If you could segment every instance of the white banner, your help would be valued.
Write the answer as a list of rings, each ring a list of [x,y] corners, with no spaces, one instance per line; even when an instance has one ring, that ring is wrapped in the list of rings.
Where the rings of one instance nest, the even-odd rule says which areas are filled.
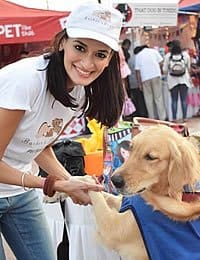
[[[163,3],[126,3],[128,2],[124,3],[113,4],[115,8],[116,8],[121,11],[124,16],[124,27],[149,26],[177,26],[178,7],[177,3],[164,3],[164,0],[163,1]]]

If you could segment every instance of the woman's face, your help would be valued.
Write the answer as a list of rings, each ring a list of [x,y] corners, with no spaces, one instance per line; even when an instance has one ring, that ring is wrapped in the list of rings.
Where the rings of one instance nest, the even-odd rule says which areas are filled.
[[[90,39],[80,38],[69,38],[64,41],[63,45],[64,51],[64,63],[65,69],[71,82],[68,82],[68,87],[72,87],[76,85],[81,85],[86,86],[95,80],[103,71],[108,65],[112,56],[112,49],[106,45],[98,41]]]

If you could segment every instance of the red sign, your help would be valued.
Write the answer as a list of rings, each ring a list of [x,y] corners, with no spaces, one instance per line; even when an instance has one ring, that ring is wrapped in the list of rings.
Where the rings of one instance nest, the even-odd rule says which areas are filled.
[[[28,8],[8,2],[4,0],[0,0],[0,44],[4,44],[21,43],[30,42],[47,41],[51,40],[56,33],[62,30],[63,26],[66,21],[66,18],[69,14],[69,12],[64,12],[44,10],[38,9]]]

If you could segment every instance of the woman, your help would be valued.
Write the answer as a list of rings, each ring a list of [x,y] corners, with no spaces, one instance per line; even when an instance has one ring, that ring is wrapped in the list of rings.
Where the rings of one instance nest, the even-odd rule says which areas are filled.
[[[187,117],[187,100],[188,88],[191,87],[190,80],[189,69],[190,71],[190,59],[189,55],[185,52],[182,52],[179,42],[174,42],[171,47],[170,52],[166,54],[164,61],[163,68],[163,72],[167,74],[168,87],[170,91],[171,97],[171,105],[173,121],[177,120],[178,95],[180,95],[181,104],[182,112],[182,118],[183,122],[185,122]],[[181,67],[183,71],[181,73]]]
[[[56,260],[55,252],[52,252],[52,246],[48,229],[43,211],[34,188],[43,188],[45,194],[51,196],[57,191],[66,192],[72,199],[74,203],[87,205],[90,201],[88,194],[88,190],[102,191],[102,185],[88,184],[75,180],[57,160],[52,150],[51,145],[73,118],[85,113],[90,119],[94,118],[106,126],[113,126],[120,116],[124,100],[119,69],[118,43],[122,22],[122,17],[119,11],[112,8],[105,7],[101,4],[91,4],[81,6],[72,12],[68,18],[64,30],[56,35],[52,51],[47,55],[23,59],[7,66],[0,70],[0,89],[1,93],[0,102],[0,151],[1,155],[0,168],[0,225],[1,231],[14,253],[17,259],[34,260],[32,259]],[[49,175],[46,179],[38,177],[38,167],[34,167],[34,161]],[[0,245],[0,260],[6,259],[3,249]]]

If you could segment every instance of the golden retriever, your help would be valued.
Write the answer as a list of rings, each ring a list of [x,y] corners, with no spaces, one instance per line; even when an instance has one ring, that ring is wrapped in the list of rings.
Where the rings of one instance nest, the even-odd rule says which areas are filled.
[[[103,192],[89,192],[92,202],[97,225],[97,235],[101,242],[108,247],[117,251],[121,256],[125,256],[132,260],[144,260],[149,259],[156,260],[187,259],[200,260],[200,201],[197,194],[193,193],[194,197],[194,201],[183,201],[182,197],[186,186],[194,193],[200,177],[200,164],[198,151],[195,147],[188,139],[183,137],[167,126],[158,125],[150,127],[134,137],[131,143],[131,151],[129,159],[120,167],[115,171],[112,177],[112,181],[122,195],[117,196]],[[129,209],[119,213],[123,199],[132,200],[136,208],[136,212]],[[94,181],[88,176],[83,178],[87,181]],[[182,229],[183,228],[183,239],[179,240]],[[144,216],[142,212],[145,207]],[[153,251],[153,244],[156,248]],[[141,206],[141,210],[137,208]],[[184,233],[186,229],[188,233]]]

